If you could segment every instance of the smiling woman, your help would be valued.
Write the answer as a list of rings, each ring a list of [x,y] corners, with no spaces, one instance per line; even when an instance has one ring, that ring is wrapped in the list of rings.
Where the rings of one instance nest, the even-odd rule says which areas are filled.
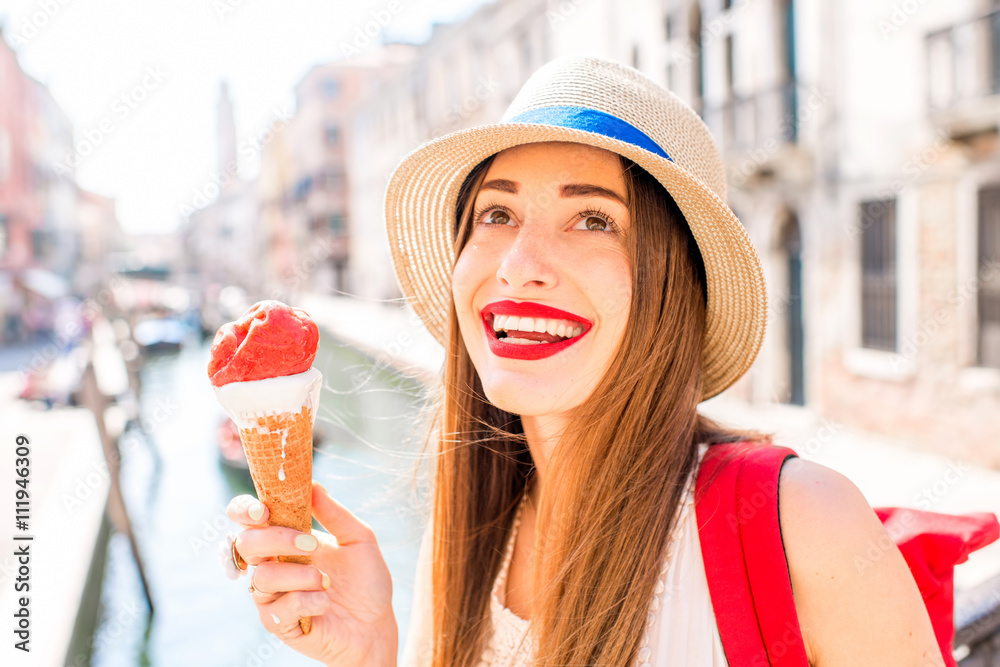
[[[659,645],[681,664],[725,664],[707,595],[689,603],[687,624],[662,609],[652,637],[646,630],[650,604],[622,604],[623,600],[653,600],[663,568],[664,549],[689,491],[684,482],[696,467],[699,443],[766,439],[762,434],[726,430],[695,413],[700,395],[707,278],[698,246],[674,200],[648,172],[629,159],[601,148],[570,142],[534,142],[507,149],[473,166],[457,197],[455,228],[456,260],[451,280],[453,303],[442,415],[445,431],[476,447],[440,447],[433,521],[446,529],[435,530],[429,596],[455,612],[439,615],[423,637],[411,633],[414,653],[421,640],[434,665],[473,664],[484,655],[495,664],[515,664],[501,647],[505,614],[487,614],[495,577],[506,570],[508,580],[495,597],[517,618],[534,619],[535,641],[516,642],[540,664],[629,664]],[[496,334],[496,318],[508,315],[501,328],[531,329],[534,340],[514,347]],[[561,342],[544,342],[540,332],[562,319],[581,333]],[[666,647],[694,630],[703,645],[692,653]],[[466,488],[461,479],[491,480]],[[435,647],[425,641],[431,636],[444,638]],[[645,489],[645,493],[623,493],[622,489]],[[572,560],[555,554],[580,553]],[[510,556],[502,558],[511,539]]]
[[[530,77],[499,123],[452,133],[421,146],[400,163],[389,182],[385,202],[388,233],[401,290],[448,353],[428,444],[434,461],[430,516],[420,555],[404,664],[423,667],[600,665],[719,666],[753,664],[719,636],[742,611],[719,603],[705,568],[729,547],[699,541],[703,503],[693,490],[716,485],[698,470],[726,470],[725,443],[745,443],[745,451],[772,452],[767,434],[729,429],[697,413],[698,403],[727,389],[747,371],[760,349],[767,313],[763,272],[747,233],[726,204],[723,162],[707,129],[691,108],[632,68],[588,57],[552,61]],[[741,546],[751,557],[779,563],[770,590],[788,591],[779,645],[766,647],[786,665],[939,664],[933,629],[901,555],[891,548],[863,574],[852,563],[873,544],[893,543],[855,486],[829,469],[791,457],[779,461],[781,509],[778,553],[751,542]],[[332,665],[394,665],[397,637],[388,578],[373,533],[319,489],[313,494],[318,518],[337,538],[321,540],[312,561],[333,579],[325,607],[302,593],[319,589],[317,569],[294,573],[289,564],[265,563],[270,577],[257,582],[261,616],[290,646]],[[292,535],[257,533],[248,562],[286,552]],[[295,613],[314,616],[311,635],[298,633]],[[244,508],[230,514],[260,532]],[[762,514],[778,517],[777,501]],[[737,529],[745,517],[725,516]]]

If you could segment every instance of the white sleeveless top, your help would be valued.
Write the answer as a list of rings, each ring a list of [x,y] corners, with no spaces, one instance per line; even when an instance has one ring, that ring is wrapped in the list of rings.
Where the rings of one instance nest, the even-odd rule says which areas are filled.
[[[688,478],[678,522],[668,544],[649,610],[647,628],[636,663],[637,667],[728,667],[711,603],[698,534],[693,495],[697,470],[697,465]],[[516,514],[500,571],[495,581],[490,601],[490,611],[493,629],[479,667],[530,667],[533,648],[529,630],[530,622],[517,616],[505,606],[506,581],[524,500]],[[410,632],[402,664],[415,667],[429,664],[429,627],[420,621],[429,621],[429,613],[422,613],[415,596]],[[418,586],[423,585],[429,606],[429,581],[418,572]],[[699,447],[699,464],[708,446],[702,443]]]

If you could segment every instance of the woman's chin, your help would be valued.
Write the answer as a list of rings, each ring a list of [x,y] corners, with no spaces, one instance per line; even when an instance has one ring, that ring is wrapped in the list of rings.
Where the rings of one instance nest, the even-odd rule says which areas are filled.
[[[484,392],[488,400],[495,406],[509,413],[524,416],[546,415],[561,412],[573,407],[567,400],[572,392],[572,386],[555,386],[550,383],[543,387],[534,388],[522,381],[496,381],[490,382],[483,379]]]

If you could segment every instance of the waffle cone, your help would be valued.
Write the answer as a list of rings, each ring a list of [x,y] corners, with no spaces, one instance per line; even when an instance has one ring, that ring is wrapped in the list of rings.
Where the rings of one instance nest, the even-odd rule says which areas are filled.
[[[244,421],[239,433],[258,498],[269,510],[269,525],[286,527],[310,534],[312,521],[311,494],[313,439],[313,421],[310,405],[305,405],[299,413],[256,415]],[[311,564],[311,556],[278,556],[278,561]],[[308,634],[312,628],[310,616],[299,619],[303,632]]]

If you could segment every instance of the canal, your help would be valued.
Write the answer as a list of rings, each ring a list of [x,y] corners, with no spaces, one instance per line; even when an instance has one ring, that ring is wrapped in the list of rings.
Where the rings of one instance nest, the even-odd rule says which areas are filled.
[[[254,492],[249,478],[221,466],[215,431],[225,414],[217,404],[206,374],[210,343],[192,339],[178,353],[149,358],[141,373],[141,430],[127,432],[122,449],[122,487],[156,610],[150,617],[134,558],[124,535],[110,535],[92,663],[95,667],[175,666],[224,667],[263,665],[297,666],[318,664],[290,650],[262,628],[247,590],[248,579],[228,580],[219,564],[217,546],[231,527],[224,507],[234,495]],[[411,604],[414,566],[424,523],[417,509],[414,469],[423,443],[418,441],[424,395],[419,382],[376,367],[371,359],[323,334],[314,366],[324,374],[324,386],[316,428],[319,441],[314,455],[314,476],[330,493],[375,530],[393,578],[393,604],[403,646]]]

